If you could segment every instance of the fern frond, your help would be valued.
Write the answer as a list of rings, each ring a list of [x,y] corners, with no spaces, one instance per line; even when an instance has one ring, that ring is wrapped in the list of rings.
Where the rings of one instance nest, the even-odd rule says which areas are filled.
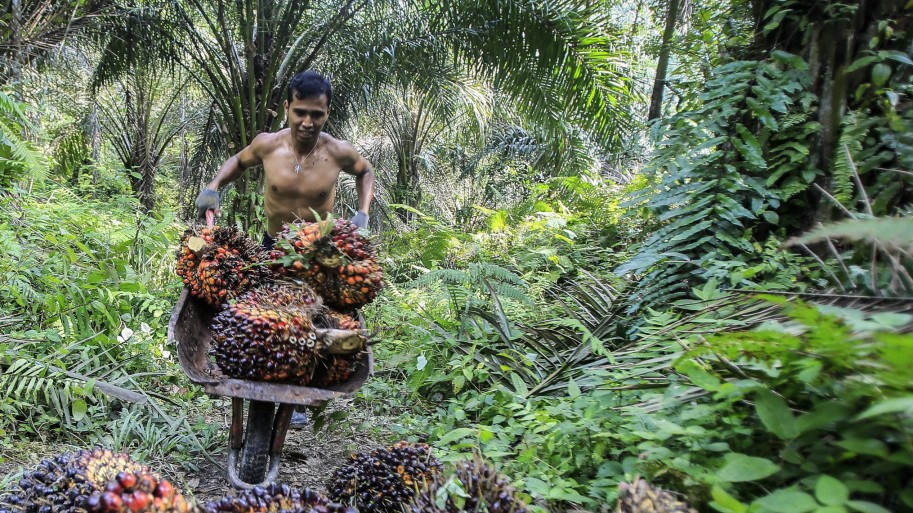
[[[412,281],[410,285],[414,287],[425,285],[438,282],[456,285],[467,284],[472,281],[470,274],[464,271],[453,269],[439,269],[431,271]]]
[[[514,273],[504,267],[488,262],[474,262],[469,265],[468,270],[473,282],[479,282],[484,278],[488,278],[523,286],[525,285],[524,280]]]
[[[25,112],[25,105],[17,102],[0,90],[0,185],[6,185],[24,175],[40,179],[46,176],[47,166],[45,157],[28,141],[20,135],[25,131],[30,130],[31,124]]]
[[[830,191],[834,198],[842,204],[847,205],[851,202],[854,194],[855,186],[854,175],[855,175],[853,155],[857,155],[863,150],[863,140],[867,134],[867,125],[859,119],[857,113],[848,113],[843,119],[843,124],[838,143],[831,178]]]

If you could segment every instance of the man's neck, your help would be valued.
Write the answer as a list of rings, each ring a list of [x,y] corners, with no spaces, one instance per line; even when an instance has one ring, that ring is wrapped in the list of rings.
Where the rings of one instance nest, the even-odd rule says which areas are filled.
[[[292,140],[292,146],[299,155],[305,155],[314,150],[319,143],[321,139],[321,135],[322,134],[318,133],[314,141],[300,142],[297,140],[292,132],[290,132],[290,137]]]

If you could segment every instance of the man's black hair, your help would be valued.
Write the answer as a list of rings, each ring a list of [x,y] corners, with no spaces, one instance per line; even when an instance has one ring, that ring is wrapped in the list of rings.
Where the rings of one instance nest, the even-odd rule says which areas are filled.
[[[296,74],[290,81],[288,86],[287,99],[290,104],[293,100],[293,96],[298,99],[315,98],[323,94],[327,95],[327,104],[330,105],[332,98],[332,90],[330,82],[327,78],[320,74],[313,71],[304,71]]]

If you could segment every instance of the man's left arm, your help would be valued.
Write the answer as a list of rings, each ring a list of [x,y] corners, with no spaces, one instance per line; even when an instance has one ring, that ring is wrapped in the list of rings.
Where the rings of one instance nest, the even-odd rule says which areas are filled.
[[[341,169],[345,172],[354,176],[356,184],[356,188],[358,199],[358,210],[351,222],[360,228],[366,227],[368,222],[370,205],[373,199],[375,182],[375,176],[372,165],[363,157],[349,144],[345,142],[345,149],[342,161]]]

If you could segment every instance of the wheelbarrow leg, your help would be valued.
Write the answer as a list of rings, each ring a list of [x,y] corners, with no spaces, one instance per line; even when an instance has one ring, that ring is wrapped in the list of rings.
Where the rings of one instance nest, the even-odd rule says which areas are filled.
[[[232,412],[229,441],[231,450],[240,450],[243,444],[243,412],[244,400],[240,398],[232,398]]]

